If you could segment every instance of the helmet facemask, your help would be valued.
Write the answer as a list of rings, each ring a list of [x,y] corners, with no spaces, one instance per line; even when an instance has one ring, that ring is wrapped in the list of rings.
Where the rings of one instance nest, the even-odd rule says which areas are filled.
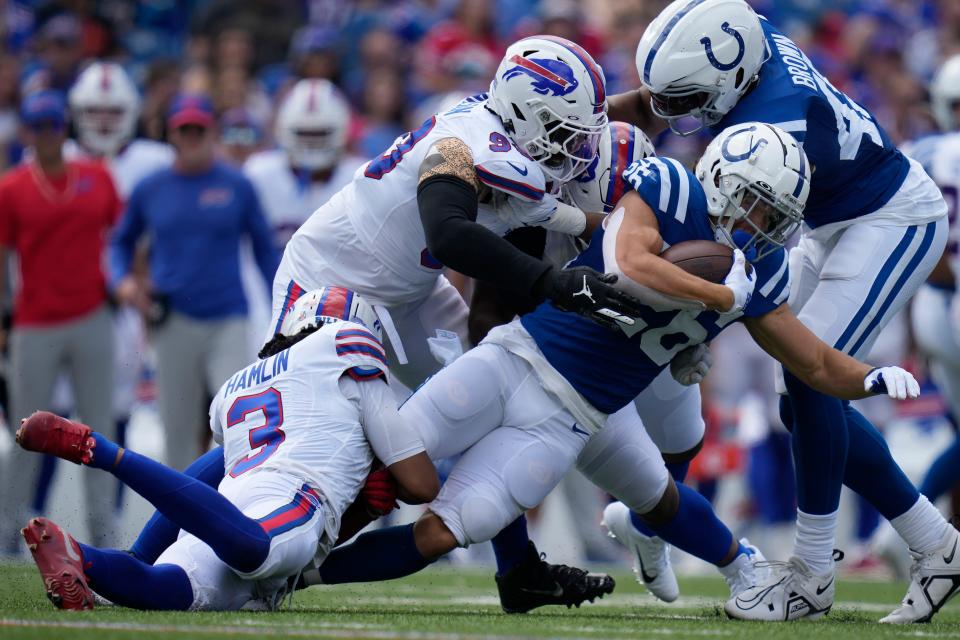
[[[77,129],[82,144],[93,152],[110,156],[115,155],[131,138],[134,132],[131,127],[132,122],[127,110],[121,106],[113,106],[100,105],[80,108],[76,110]]]
[[[732,174],[720,177],[718,168],[712,177],[726,201],[723,211],[714,219],[715,240],[734,248],[739,248],[747,253],[752,247],[756,254],[754,260],[759,260],[777,249],[782,248],[791,235],[799,228],[803,218],[803,207],[790,195],[777,197],[764,182],[749,182],[740,175]],[[750,234],[750,239],[744,243],[735,241],[734,235],[737,231]]]
[[[599,146],[600,137],[607,127],[607,120],[604,113],[601,123],[593,125],[582,125],[563,118],[557,114],[545,104],[536,105],[534,100],[527,102],[541,125],[542,133],[523,145],[523,151],[539,164],[547,176],[560,183],[567,182],[584,172],[594,160]]]
[[[293,130],[294,145],[288,152],[294,165],[298,168],[316,171],[325,170],[335,165],[342,151],[336,140],[337,132],[329,128],[319,128],[313,129],[299,128]]]

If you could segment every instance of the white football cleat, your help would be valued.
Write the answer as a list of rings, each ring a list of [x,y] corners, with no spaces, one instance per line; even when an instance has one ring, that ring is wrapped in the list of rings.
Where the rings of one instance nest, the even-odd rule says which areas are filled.
[[[957,549],[960,544],[960,534],[951,526],[945,542],[941,547],[930,553],[922,554],[910,551],[914,561],[910,571],[911,579],[909,587],[900,607],[879,621],[883,623],[902,624],[928,622],[960,589],[960,554]]]
[[[814,575],[804,561],[795,557],[784,563],[776,562],[766,563],[771,570],[768,579],[743,591],[726,602],[724,608],[729,617],[742,620],[781,621],[803,619],[816,619],[828,613],[833,604],[835,593],[835,571],[822,575]]]
[[[604,509],[602,523],[611,537],[617,540],[627,548],[633,557],[633,570],[638,583],[643,584],[654,597],[665,602],[672,602],[679,597],[679,586],[670,562],[670,546],[658,537],[649,537],[638,531],[631,522],[629,507],[620,502],[613,502]]]
[[[769,564],[758,548],[750,544],[747,538],[742,538],[739,543],[747,549],[747,553],[741,553],[728,565],[719,569],[723,575],[730,589],[730,597],[734,598],[753,586],[766,582],[769,577]]]

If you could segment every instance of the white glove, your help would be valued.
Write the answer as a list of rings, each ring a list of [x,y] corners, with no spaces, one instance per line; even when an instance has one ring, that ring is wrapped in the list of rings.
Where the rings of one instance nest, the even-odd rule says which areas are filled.
[[[747,263],[743,252],[739,249],[735,249],[733,265],[724,280],[723,284],[732,290],[734,297],[734,302],[732,307],[724,313],[741,313],[751,300],[756,282],[755,271],[751,269],[750,274],[746,272]]]
[[[711,367],[713,362],[711,352],[706,344],[701,343],[684,349],[677,354],[670,362],[670,368],[671,374],[676,381],[685,386],[689,386],[700,383],[704,378]]]
[[[920,394],[920,388],[918,383],[911,373],[899,367],[892,366],[874,368],[865,376],[864,383],[865,391],[876,394],[886,394],[893,399],[903,400],[909,398],[917,398]]]

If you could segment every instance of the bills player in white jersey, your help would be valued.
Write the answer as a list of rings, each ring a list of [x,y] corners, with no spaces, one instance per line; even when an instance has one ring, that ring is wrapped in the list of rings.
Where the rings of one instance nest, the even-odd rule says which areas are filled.
[[[234,610],[255,598],[269,598],[302,570],[322,562],[339,535],[342,515],[356,498],[376,456],[398,481],[402,497],[419,503],[434,498],[440,483],[417,432],[400,418],[389,386],[379,323],[372,308],[356,292],[332,286],[305,293],[289,313],[279,333],[264,348],[261,360],[237,372],[221,387],[210,407],[210,422],[215,440],[223,443],[227,473],[217,490],[120,446],[86,426],[40,411],[24,421],[16,437],[21,446],[110,472],[146,498],[184,530],[180,538],[149,565],[124,552],[81,545],[46,518],[33,518],[22,532],[44,579],[46,593],[58,608],[92,609],[92,589],[117,604],[141,609]]]
[[[363,159],[349,154],[346,148],[350,117],[350,106],[331,81],[319,79],[303,79],[295,85],[282,102],[276,119],[275,136],[279,148],[261,151],[251,156],[243,166],[243,172],[253,183],[268,223],[272,229],[278,254],[282,254],[289,239],[312,214],[352,180],[357,169],[364,163]],[[245,251],[242,263],[242,277],[249,304],[251,339],[258,345],[271,314],[269,292],[265,292],[254,260],[249,251]]]
[[[440,329],[466,337],[467,305],[442,274],[443,267],[526,294],[552,299],[565,307],[603,319],[629,310],[631,302],[608,284],[614,277],[600,275],[587,268],[564,272],[520,252],[500,237],[510,229],[535,224],[579,236],[586,228],[586,215],[548,194],[547,180],[558,185],[581,174],[595,157],[598,141],[607,126],[604,77],[600,68],[580,46],[560,38],[545,36],[524,39],[509,47],[491,85],[490,93],[469,98],[449,111],[430,118],[417,129],[402,136],[314,214],[290,239],[274,281],[272,317],[268,337],[280,326],[287,311],[303,291],[325,282],[338,282],[363,294],[377,307],[386,330],[397,379],[413,388],[440,367],[429,351],[427,339]],[[593,296],[578,295],[586,281]]]
[[[869,352],[881,330],[915,293],[935,265],[945,245],[948,227],[944,199],[919,164],[900,154],[874,116],[829,83],[796,44],[752,10],[745,0],[675,0],[648,26],[638,45],[636,62],[643,89],[610,98],[611,114],[652,130],[667,125],[682,136],[704,128],[715,134],[724,128],[756,121],[778,125],[800,141],[813,168],[803,236],[791,256],[791,305],[802,321],[826,342],[857,358]],[[770,581],[728,603],[727,613],[738,618],[780,620],[822,616],[832,604],[835,592],[833,550],[841,486],[847,484],[874,505],[918,555],[907,603],[882,620],[893,624],[928,620],[958,589],[954,579],[931,580],[935,576],[960,574],[960,554],[950,554],[955,534],[937,510],[916,489],[896,463],[878,430],[853,406],[803,384],[787,371],[777,388],[782,392],[781,417],[792,433],[798,488],[798,524],[793,557],[774,571]]]
[[[950,231],[946,249],[938,264],[912,301],[911,316],[914,337],[919,349],[929,360],[930,372],[955,421],[960,415],[960,300],[956,292],[956,282],[960,267],[958,248],[960,244],[960,226],[957,222],[957,209],[960,204],[960,84],[960,56],[953,56],[939,68],[929,88],[933,114],[942,133],[923,138],[905,147],[904,152],[919,161],[937,184],[947,203]],[[949,490],[960,480],[960,439],[957,439],[932,465],[918,489],[933,502]]]

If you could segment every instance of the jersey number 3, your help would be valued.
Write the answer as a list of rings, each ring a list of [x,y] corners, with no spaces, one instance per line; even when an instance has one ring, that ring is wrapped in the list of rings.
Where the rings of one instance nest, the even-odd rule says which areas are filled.
[[[227,413],[227,429],[246,422],[249,414],[262,411],[263,424],[249,428],[248,436],[251,453],[240,459],[229,472],[230,477],[236,477],[260,465],[271,456],[285,439],[285,434],[281,428],[283,421],[283,409],[281,393],[272,387],[262,392],[236,398]],[[261,449],[255,453],[255,449]]]

